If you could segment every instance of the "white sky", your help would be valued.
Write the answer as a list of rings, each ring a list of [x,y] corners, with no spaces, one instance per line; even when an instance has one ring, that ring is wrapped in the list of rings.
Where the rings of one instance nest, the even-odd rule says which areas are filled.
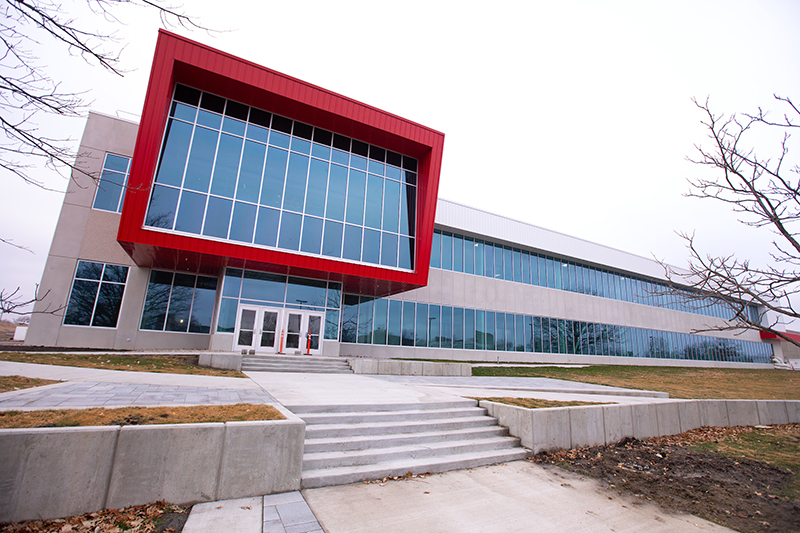
[[[767,261],[771,235],[767,231],[744,228],[726,206],[684,198],[688,179],[704,171],[686,161],[696,143],[708,143],[691,98],[710,99],[716,112],[755,111],[758,106],[781,111],[772,94],[800,98],[800,3],[793,1],[555,1],[497,2],[493,8],[475,1],[336,2],[229,0],[225,2],[192,0],[185,9],[207,27],[226,31],[216,34],[172,29],[192,39],[442,131],[446,136],[439,196],[637,254],[684,266],[688,254],[675,231],[696,231],[699,244],[716,255],[733,253],[761,264]],[[151,10],[124,6],[114,12],[126,23],[116,34],[124,45],[120,66],[129,72],[123,79],[65,53],[56,44],[43,38],[42,63],[65,90],[83,91],[93,110],[135,119],[141,111],[160,20]],[[42,191],[3,173],[0,200],[0,229],[3,237],[30,248],[33,254],[5,246],[0,249],[0,289],[20,289],[30,296],[42,273],[64,194]],[[83,119],[40,120],[43,133],[80,139]],[[45,168],[35,174],[49,187],[65,190],[66,180]],[[103,21],[84,9],[73,13],[78,25],[103,28]]]

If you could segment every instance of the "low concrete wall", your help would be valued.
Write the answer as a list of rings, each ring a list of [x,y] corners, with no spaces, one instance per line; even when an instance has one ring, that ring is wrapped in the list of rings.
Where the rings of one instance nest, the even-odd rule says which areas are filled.
[[[784,400],[690,400],[669,402],[550,408],[540,409],[528,409],[481,399],[480,406],[486,408],[489,415],[498,419],[499,424],[508,428],[510,434],[519,438],[522,445],[536,453],[568,448],[575,448],[617,443],[625,437],[645,438],[675,434],[704,426],[767,425],[793,423],[800,423],[800,401]]]
[[[0,430],[0,522],[54,518],[163,500],[178,504],[186,504],[299,490],[305,427],[303,420],[280,408],[288,420],[169,425],[18,429]]]
[[[241,371],[242,361],[242,355],[233,353],[200,353],[198,362],[199,366],[220,369]]]
[[[409,361],[382,359],[350,358],[348,362],[355,374],[392,375],[427,376],[472,376],[472,364],[464,363],[444,363],[417,361]]]

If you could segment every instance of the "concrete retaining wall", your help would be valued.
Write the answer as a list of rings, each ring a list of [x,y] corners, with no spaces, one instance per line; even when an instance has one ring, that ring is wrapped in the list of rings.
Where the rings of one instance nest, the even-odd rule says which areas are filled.
[[[348,361],[355,374],[392,375],[431,376],[472,376],[472,364],[464,363],[444,363],[417,361],[409,361],[382,359],[353,358]]]
[[[775,424],[800,423],[800,401],[764,400],[689,400],[669,402],[530,409],[482,400],[480,406],[486,408],[490,416],[497,418],[502,426],[508,427],[510,434],[521,439],[521,444],[535,453],[616,443],[627,436],[639,439],[676,434],[703,426],[769,425]]]
[[[168,425],[17,429],[0,430],[0,522],[54,518],[163,500],[178,504],[245,497],[299,490],[305,425],[301,419],[282,409],[287,420]]]
[[[219,369],[223,369],[241,371],[242,361],[242,355],[233,353],[200,353],[198,362],[199,366]]]

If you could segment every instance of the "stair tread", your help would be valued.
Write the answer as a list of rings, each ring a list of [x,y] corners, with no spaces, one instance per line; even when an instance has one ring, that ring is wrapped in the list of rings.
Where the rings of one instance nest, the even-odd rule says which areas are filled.
[[[413,459],[402,459],[378,462],[364,465],[356,465],[307,470],[302,472],[301,477],[304,486],[319,486],[308,481],[348,476],[352,477],[351,482],[405,474],[406,472],[423,473],[439,468],[470,468],[508,461],[518,460],[529,456],[530,451],[519,447],[491,451],[462,453]]]
[[[475,445],[500,444],[507,444],[506,448],[513,448],[517,446],[519,439],[515,437],[507,436],[492,437],[476,439],[469,439],[419,444],[412,444],[383,448],[372,448],[361,450],[331,451],[312,452],[304,453],[303,458],[305,460],[329,458],[345,458],[357,456],[364,456],[394,453],[398,454],[411,451],[438,449],[442,450]]]
[[[382,417],[389,416],[406,417],[418,414],[431,415],[451,415],[449,414],[462,415],[468,413],[473,413],[477,416],[482,416],[486,414],[486,409],[479,407],[454,407],[456,408],[403,410],[393,411],[344,412],[330,413],[302,413],[297,415],[308,424],[319,425],[313,422],[315,419],[330,418],[344,418],[363,417],[366,421],[371,417]],[[463,416],[457,416],[454,418],[460,418]]]
[[[433,401],[434,402],[410,402],[375,404],[371,403],[355,404],[330,405],[306,404],[285,404],[285,407],[298,416],[305,414],[324,414],[343,413],[347,412],[354,413],[362,413],[366,412],[375,413],[382,413],[403,410],[420,410],[424,411],[434,409],[442,409],[464,407],[474,407],[478,405],[476,400],[463,399],[461,400]]]

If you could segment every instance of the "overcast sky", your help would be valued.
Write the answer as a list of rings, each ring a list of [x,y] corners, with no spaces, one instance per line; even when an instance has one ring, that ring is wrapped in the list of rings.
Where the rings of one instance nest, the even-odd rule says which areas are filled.
[[[496,2],[490,9],[485,2],[405,1],[401,2],[191,1],[185,7],[202,25],[223,31],[214,34],[172,28],[174,32],[446,133],[440,197],[641,255],[684,266],[688,254],[675,231],[696,232],[701,247],[717,254],[735,254],[761,264],[768,260],[770,232],[744,228],[726,206],[682,197],[689,189],[686,179],[700,177],[704,171],[685,160],[694,153],[694,145],[708,142],[691,98],[709,99],[715,112],[754,111],[759,107],[781,111],[772,94],[800,98],[800,1],[557,1]],[[140,115],[160,20],[152,10],[123,6],[114,12],[125,25],[117,27],[124,79],[67,54],[57,44],[42,38],[41,63],[65,90],[83,91],[93,110],[134,120]],[[0,263],[0,287],[31,294],[41,276],[64,194],[30,187],[3,173],[0,212],[1,236],[32,249],[33,254],[4,246]],[[81,119],[39,120],[43,132],[79,140],[85,121]],[[79,26],[116,28],[84,9],[72,12]],[[49,187],[64,190],[67,181],[45,168],[35,174]],[[761,153],[774,152],[767,138],[753,138]]]

